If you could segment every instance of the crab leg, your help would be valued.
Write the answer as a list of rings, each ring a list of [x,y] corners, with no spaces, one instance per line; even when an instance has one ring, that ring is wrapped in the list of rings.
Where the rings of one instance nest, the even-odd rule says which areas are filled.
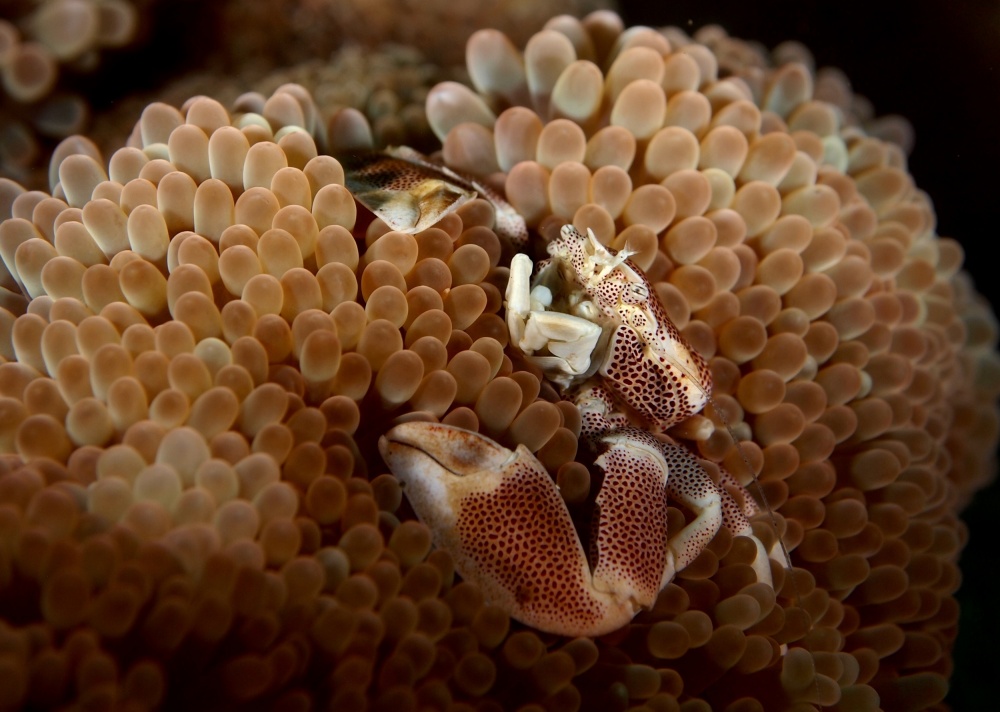
[[[753,533],[744,508],[721,486],[716,484],[694,456],[683,447],[662,441],[645,431],[630,425],[621,414],[612,413],[611,393],[601,385],[582,390],[576,399],[582,418],[582,435],[600,455],[595,462],[605,473],[604,482],[596,499],[598,510],[592,547],[595,587],[613,589],[628,586],[643,593],[642,606],[651,605],[660,589],[694,560],[723,526],[734,535],[749,537],[755,542],[758,552],[753,564],[759,581],[772,583],[768,557],[762,544]],[[694,513],[695,518],[677,533],[666,532],[666,509],[668,497],[681,503]],[[660,556],[662,576],[649,596],[649,583],[636,575],[647,570],[647,558]],[[661,556],[659,546],[661,535],[666,549]],[[635,529],[641,531],[641,538],[634,536]]]
[[[538,460],[522,445],[512,452],[480,434],[445,425],[413,422],[396,426],[380,439],[379,446],[387,465],[404,484],[404,490],[418,517],[432,530],[435,546],[450,553],[462,578],[478,584],[486,597],[521,622],[548,632],[571,636],[597,636],[617,629],[628,623],[643,605],[649,605],[644,596],[640,602],[629,586],[595,586],[584,550],[556,485]],[[662,562],[651,558],[641,579],[653,581],[654,598],[662,571]]]

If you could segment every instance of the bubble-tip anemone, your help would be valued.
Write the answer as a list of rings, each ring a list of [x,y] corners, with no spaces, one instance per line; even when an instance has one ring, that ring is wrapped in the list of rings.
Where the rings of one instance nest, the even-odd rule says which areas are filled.
[[[535,703],[547,708],[752,709],[911,709],[938,704],[946,689],[956,617],[957,557],[965,539],[956,512],[990,475],[997,428],[996,321],[970,288],[957,242],[937,237],[930,200],[913,185],[902,146],[869,135],[851,118],[848,85],[814,75],[800,53],[779,67],[754,47],[711,30],[692,39],[677,29],[625,28],[617,16],[602,11],[578,20],[561,15],[521,47],[494,30],[476,33],[466,48],[472,85],[440,84],[427,97],[428,121],[450,166],[501,186],[542,242],[567,221],[618,248],[628,242],[675,323],[712,365],[716,403],[672,433],[745,480],[746,466],[720,421],[723,411],[766,493],[794,569],[776,569],[776,592],[754,583],[744,542],[721,535],[630,626],[601,639],[559,639],[522,628],[456,575],[449,557],[435,551],[373,447],[392,421],[435,418],[534,450],[578,512],[592,493],[589,470],[576,460],[579,414],[509,349],[501,311],[507,260],[488,201],[475,200],[416,236],[392,231],[357,209],[329,147],[373,140],[361,114],[324,115],[308,92],[291,83],[228,108],[208,97],[146,107],[128,144],[105,161],[92,142],[74,137],[55,153],[49,194],[0,183],[6,220],[0,226],[0,423],[0,638],[0,706],[48,708],[73,702],[144,707],[232,705],[507,709]],[[760,518],[759,537],[774,538],[770,518]]]

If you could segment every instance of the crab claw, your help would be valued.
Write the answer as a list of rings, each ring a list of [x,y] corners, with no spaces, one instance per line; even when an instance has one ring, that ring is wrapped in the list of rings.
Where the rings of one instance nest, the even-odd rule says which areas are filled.
[[[761,541],[754,534],[749,519],[757,510],[747,491],[728,473],[723,470],[722,485],[717,485],[695,457],[683,447],[659,440],[649,433],[631,425],[619,414],[609,413],[612,403],[611,391],[602,387],[592,387],[577,393],[576,402],[583,418],[582,435],[599,454],[595,462],[606,474],[596,500],[595,532],[592,541],[595,585],[599,588],[629,587],[644,605],[650,605],[661,588],[667,585],[676,573],[691,564],[722,526],[733,535],[750,538],[758,550],[752,565],[759,581],[773,586],[768,556]],[[667,496],[692,511],[694,518],[677,532],[667,533],[665,524],[659,536],[646,526],[646,522],[666,520]],[[648,578],[652,566],[643,564],[644,559],[663,562],[661,580]],[[742,493],[740,505],[726,489],[727,485]]]
[[[475,432],[439,424],[416,422],[398,425],[380,439],[379,446],[387,465],[404,484],[404,491],[419,518],[432,530],[435,545],[451,554],[461,577],[480,586],[486,598],[523,623],[548,632],[571,636],[596,636],[616,630],[629,622],[647,600],[638,601],[630,587],[597,587],[576,530],[556,486],[542,465],[522,444],[514,452]],[[659,582],[664,564],[662,560],[649,562],[655,570],[648,573]],[[662,531],[665,524],[651,526]]]

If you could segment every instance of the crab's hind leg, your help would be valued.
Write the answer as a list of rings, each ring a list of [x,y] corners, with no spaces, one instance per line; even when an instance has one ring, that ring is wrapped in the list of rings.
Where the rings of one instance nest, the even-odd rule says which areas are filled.
[[[706,502],[718,501],[722,526],[734,536],[748,537],[755,545],[757,553],[752,563],[758,581],[773,586],[769,557],[762,543],[753,532],[747,512],[756,513],[756,505],[747,493],[743,506],[729,493],[723,483],[716,484],[694,456],[681,446],[660,442],[670,473],[667,487],[669,496],[698,514],[698,507],[704,507]],[[695,556],[705,547],[700,540],[677,542],[676,546],[697,544]],[[723,469],[724,474],[743,491],[742,486]],[[714,495],[706,495],[710,487]],[[682,533],[691,527],[690,523]]]
[[[720,468],[719,487],[723,494],[725,507],[725,496],[729,496],[739,511],[729,516],[730,524],[727,525],[730,530],[744,536],[751,536],[756,540],[755,536],[746,532],[750,531],[749,520],[763,510],[750,494],[746,487],[724,468]],[[782,568],[791,568],[789,556],[783,545],[780,537],[776,537],[768,551],[769,558]],[[759,559],[754,561],[754,567],[760,577],[762,573]],[[757,540],[758,552],[762,549],[763,543]],[[764,508],[770,511],[765,499]],[[758,484],[758,490],[764,495]],[[748,462],[747,468],[751,469]]]
[[[730,495],[747,520],[760,512],[760,508],[757,503],[750,495],[745,486],[738,481],[735,476],[723,467],[719,467],[720,472],[718,484],[721,489],[729,493],[736,491],[738,495]],[[749,462],[747,466],[749,469]]]

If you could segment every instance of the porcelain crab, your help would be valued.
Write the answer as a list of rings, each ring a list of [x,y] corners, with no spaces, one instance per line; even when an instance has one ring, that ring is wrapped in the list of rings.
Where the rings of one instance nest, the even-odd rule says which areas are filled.
[[[452,554],[459,574],[480,586],[488,599],[505,608],[513,618],[546,631],[568,635],[599,635],[625,626],[640,609],[651,606],[660,590],[703,549],[723,525],[735,535],[753,537],[758,553],[754,564],[759,580],[771,582],[768,558],[748,524],[757,507],[745,492],[742,506],[710,478],[694,456],[658,433],[702,409],[710,397],[711,376],[705,360],[685,342],[626,249],[616,252],[568,224],[548,246],[549,258],[535,267],[527,254],[514,255],[506,295],[506,313],[511,343],[581,409],[581,438],[596,455],[595,465],[605,473],[595,504],[588,557],[557,487],[541,463],[523,445],[512,451],[476,433],[441,424],[414,422],[398,425],[380,439],[379,448],[388,466],[403,483],[414,512],[431,528],[436,546]],[[494,204],[498,231],[515,250],[525,247],[528,232],[520,215],[486,185],[433,162],[407,147],[342,156],[349,190],[393,229],[417,233],[480,193]],[[688,507],[695,518],[675,534],[666,531],[668,496]],[[742,489],[735,479],[724,473],[725,484]]]
[[[534,281],[532,260],[524,253],[514,256],[506,297],[507,319],[512,344],[539,367],[581,409],[581,437],[597,455],[595,463],[606,475],[596,499],[589,558],[556,486],[544,467],[523,445],[512,451],[481,435],[442,424],[408,423],[395,427],[380,440],[380,449],[391,470],[401,479],[415,512],[432,530],[436,545],[453,555],[458,573],[480,586],[488,599],[505,608],[512,617],[536,628],[563,635],[599,635],[618,629],[654,602],[659,591],[699,554],[722,526],[755,542],[758,553],[753,565],[759,580],[771,583],[769,557],[748,523],[757,508],[748,494],[741,505],[714,481],[690,452],[657,433],[702,409],[710,397],[711,375],[705,360],[684,341],[641,271],[630,262],[628,249],[616,253],[568,224],[548,247],[550,258],[540,263]],[[668,497],[680,502],[696,516],[678,532],[666,532]],[[743,489],[731,475],[723,474],[727,484]]]

